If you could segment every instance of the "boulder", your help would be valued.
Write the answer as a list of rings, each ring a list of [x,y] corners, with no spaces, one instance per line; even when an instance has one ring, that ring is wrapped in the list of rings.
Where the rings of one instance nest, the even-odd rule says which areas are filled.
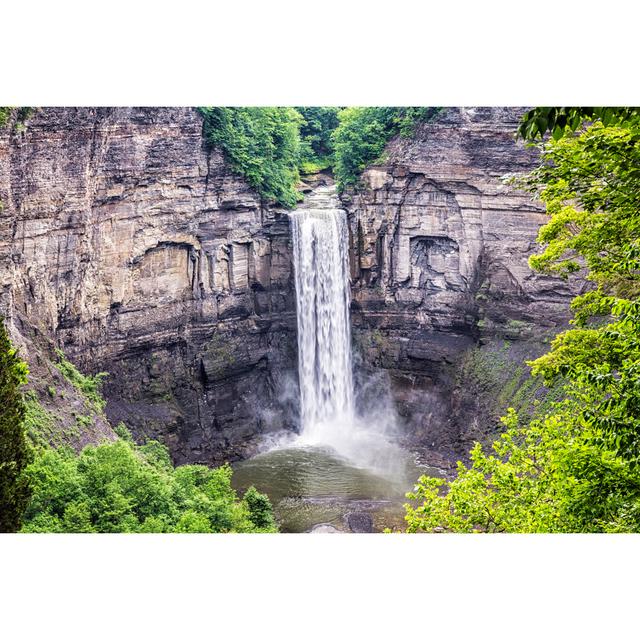
[[[353,512],[346,515],[346,523],[350,531],[354,533],[373,533],[373,520],[370,514],[363,512]]]
[[[307,533],[341,533],[338,529],[332,525],[328,523],[320,523],[313,526]]]

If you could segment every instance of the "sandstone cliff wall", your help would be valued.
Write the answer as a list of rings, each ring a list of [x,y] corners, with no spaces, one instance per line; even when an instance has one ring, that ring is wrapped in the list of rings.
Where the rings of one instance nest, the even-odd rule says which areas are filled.
[[[36,111],[23,131],[10,127],[0,132],[0,200],[5,204],[0,215],[0,312],[8,317],[16,340],[26,345],[37,388],[39,378],[51,375],[52,346],[57,345],[85,372],[109,371],[105,388],[111,424],[123,419],[138,437],[161,436],[178,461],[211,462],[247,454],[257,434],[284,424],[281,406],[274,402],[283,379],[295,373],[295,325],[288,224],[285,212],[264,206],[250,187],[227,169],[220,154],[205,147],[199,113],[191,108],[46,108]],[[91,437],[108,437],[109,428],[103,424]]]
[[[536,153],[513,139],[522,109],[484,108],[467,109],[447,108],[431,122],[421,125],[413,138],[395,138],[385,151],[385,163],[365,170],[361,187],[342,196],[349,213],[353,301],[351,306],[355,341],[365,365],[388,369],[397,404],[410,422],[409,435],[434,449],[457,456],[465,452],[472,439],[483,438],[495,423],[490,395],[499,396],[500,389],[473,390],[464,375],[470,350],[480,345],[498,341],[513,352],[513,363],[503,362],[505,367],[519,368],[523,358],[538,355],[544,348],[543,341],[568,322],[568,302],[577,291],[561,280],[533,273],[526,262],[536,247],[535,238],[546,217],[540,204],[501,181],[502,176],[529,171],[536,163]]]

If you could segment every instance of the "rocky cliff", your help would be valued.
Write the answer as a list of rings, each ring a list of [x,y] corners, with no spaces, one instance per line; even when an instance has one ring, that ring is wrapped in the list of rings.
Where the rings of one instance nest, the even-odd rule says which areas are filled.
[[[33,384],[46,406],[55,404],[42,390],[64,383],[52,365],[54,346],[59,346],[83,371],[109,373],[104,389],[111,425],[123,420],[138,438],[161,436],[178,462],[212,462],[246,455],[258,434],[284,425],[283,404],[274,402],[288,376],[295,375],[295,325],[288,224],[285,212],[264,206],[247,184],[228,170],[218,152],[207,149],[202,136],[202,119],[194,108],[44,108],[32,115],[25,127],[8,127],[0,132],[0,199],[3,203],[0,244],[0,312],[8,318],[14,339],[25,347],[32,371]],[[99,418],[71,443],[78,446],[111,434],[107,422]]]
[[[199,112],[189,108],[44,108],[32,113],[26,124],[14,123],[0,131],[0,313],[6,316],[13,337],[30,360],[32,388],[46,417],[54,416],[73,447],[115,436],[110,426],[123,420],[138,439],[157,436],[169,446],[176,461],[213,463],[246,456],[256,449],[257,436],[294,425],[296,364],[295,308],[288,220],[285,211],[264,205],[243,180],[230,172],[219,153],[206,147]],[[473,439],[489,436],[504,405],[528,383],[522,361],[543,351],[546,339],[567,322],[571,291],[564,282],[533,274],[526,263],[545,215],[540,205],[501,181],[503,175],[528,171],[536,161],[535,153],[513,139],[521,109],[446,109],[409,138],[395,138],[386,149],[384,163],[365,170],[361,187],[342,195],[350,226],[353,334],[361,373],[386,372],[410,442],[430,450],[435,460],[452,460],[464,454]],[[86,402],[55,365],[57,346],[84,372],[106,371],[106,415],[92,409],[88,417]]]
[[[537,356],[544,348],[544,341],[568,321],[568,302],[574,293],[564,281],[533,273],[526,262],[536,248],[535,239],[539,228],[545,221],[544,209],[529,195],[503,183],[502,177],[533,169],[537,154],[513,138],[522,109],[485,108],[465,109],[444,109],[433,121],[421,125],[411,138],[396,137],[386,149],[384,163],[365,170],[361,188],[345,193],[342,199],[349,212],[353,302],[352,317],[355,339],[365,366],[383,368],[389,372],[396,402],[409,422],[408,435],[452,459],[464,453],[473,439],[484,437],[495,425],[496,414],[502,407],[493,402],[516,369],[524,380],[529,374],[521,368],[523,358]],[[475,348],[486,345],[480,357],[488,371],[478,377]],[[515,391],[519,386],[519,380],[512,383]]]

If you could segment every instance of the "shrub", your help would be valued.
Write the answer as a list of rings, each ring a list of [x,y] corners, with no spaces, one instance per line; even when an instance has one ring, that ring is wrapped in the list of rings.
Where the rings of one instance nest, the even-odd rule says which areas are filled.
[[[105,372],[100,372],[94,376],[84,375],[68,360],[65,355],[60,349],[56,349],[56,353],[58,357],[58,363],[55,365],[62,374],[77,390],[81,392],[90,406],[98,412],[102,412],[106,403],[100,392],[104,380],[109,374]]]
[[[252,485],[245,493],[244,498],[249,510],[249,518],[256,528],[261,529],[272,529],[274,525],[272,506],[268,497],[264,494],[258,492]]]
[[[231,486],[232,471],[228,465],[215,469],[199,465],[187,465],[174,468],[165,446],[155,440],[138,447],[131,441],[121,440],[115,442],[86,447],[79,455],[69,448],[41,448],[26,472],[33,488],[33,495],[25,515],[24,532],[276,532],[270,503],[267,497],[255,491],[241,501]]]

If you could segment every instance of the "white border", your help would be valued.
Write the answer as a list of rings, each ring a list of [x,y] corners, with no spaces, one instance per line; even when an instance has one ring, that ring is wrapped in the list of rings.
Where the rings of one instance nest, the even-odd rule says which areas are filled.
[[[637,104],[637,7],[628,1],[614,0],[596,5],[574,0],[537,0],[533,3],[518,3],[513,0],[457,0],[453,2],[417,0],[386,2],[347,0],[286,1],[282,0],[234,0],[230,2],[122,0],[93,5],[75,0],[31,0],[28,4],[6,3],[2,11],[2,80],[0,90],[4,103],[36,106],[257,105],[376,104],[454,106],[466,105],[593,104]]]
[[[640,104],[637,79],[637,11],[631,3],[611,0],[604,5],[553,0],[461,2],[324,0],[315,2],[251,1],[219,2],[114,0],[108,3],[33,1],[2,6],[0,103],[12,105],[93,105],[320,104],[437,105]],[[636,596],[630,579],[638,575],[638,536],[144,536],[0,536],[0,596],[3,638],[198,638],[202,637],[359,638],[611,638],[626,637],[635,622]]]
[[[80,639],[237,637],[242,638],[486,638],[512,640],[551,638],[625,638],[637,618],[637,595],[629,579],[640,571],[637,536],[399,535],[83,535],[7,536],[3,539],[0,601],[3,605],[3,637]]]

